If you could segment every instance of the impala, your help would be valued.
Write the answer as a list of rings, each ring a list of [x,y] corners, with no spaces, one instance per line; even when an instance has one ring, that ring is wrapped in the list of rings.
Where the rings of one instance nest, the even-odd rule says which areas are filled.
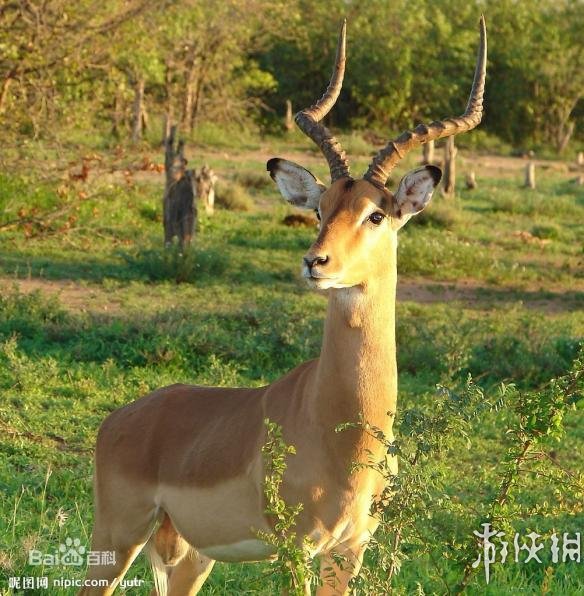
[[[351,472],[352,463],[388,458],[379,444],[357,428],[339,433],[334,430],[341,423],[362,418],[381,429],[391,440],[397,393],[395,315],[397,230],[426,206],[442,173],[434,165],[415,169],[402,179],[394,195],[385,186],[391,170],[406,153],[426,142],[470,130],[481,121],[486,65],[486,29],[481,17],[479,50],[470,97],[464,115],[418,126],[388,143],[375,157],[361,180],[352,178],[342,146],[321,123],[339,96],[345,67],[345,23],[341,28],[332,78],[326,92],[316,104],[296,115],[296,124],[320,147],[330,167],[331,185],[327,188],[303,167],[283,159],[271,159],[266,166],[285,199],[293,205],[317,211],[321,222],[318,237],[305,255],[301,271],[311,287],[328,291],[328,307],[320,357],[302,364],[269,386],[258,388],[217,388],[177,384],[158,390],[112,413],[102,424],[97,439],[94,482],[95,510],[92,550],[115,552],[115,565],[89,566],[88,579],[109,581],[109,587],[85,588],[82,593],[111,594],[145,544],[153,562],[158,592],[181,596],[197,594],[216,561],[252,561],[272,558],[274,548],[258,538],[260,531],[271,531],[270,519],[264,510],[262,446],[266,440],[265,418],[281,425],[286,442],[296,447],[296,455],[289,458],[281,493],[288,504],[304,504],[297,520],[298,535],[310,537],[314,555],[320,555],[322,583],[317,589],[317,595],[347,594],[351,578],[358,573],[366,545],[378,522],[370,514],[371,503],[382,490],[382,476],[366,466]],[[388,463],[397,471],[395,459]]]

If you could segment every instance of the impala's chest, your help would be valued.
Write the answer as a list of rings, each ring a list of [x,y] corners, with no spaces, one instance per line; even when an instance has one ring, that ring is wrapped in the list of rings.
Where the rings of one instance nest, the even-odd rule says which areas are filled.
[[[313,544],[315,553],[325,553],[338,548],[342,545],[352,545],[358,543],[367,542],[377,527],[377,521],[370,515],[371,505],[375,497],[375,483],[371,481],[364,485],[359,492],[352,493],[332,494],[322,505],[321,509],[313,519],[317,519],[318,521],[308,535]]]
[[[377,471],[366,469],[350,475],[350,480],[339,483],[333,481],[320,483],[311,488],[301,501],[305,504],[298,527],[301,532],[306,534],[313,544],[313,554],[329,552],[343,545],[349,546],[359,543],[367,542],[377,527],[377,520],[371,516],[371,505],[382,493],[384,486],[384,479]]]

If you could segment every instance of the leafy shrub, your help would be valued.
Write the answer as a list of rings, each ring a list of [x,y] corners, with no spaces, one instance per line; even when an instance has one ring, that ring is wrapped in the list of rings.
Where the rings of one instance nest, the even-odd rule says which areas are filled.
[[[242,172],[238,172],[235,177],[235,181],[240,185],[246,188],[250,188],[258,190],[262,190],[273,186],[273,182],[267,172],[247,171]]]
[[[20,293],[15,287],[15,292],[4,296],[0,295],[0,337],[8,337],[14,334],[24,337],[32,337],[38,334],[44,334],[48,330],[63,324],[66,316],[65,311],[61,308],[57,299],[53,297],[47,299],[38,290],[29,294]]]
[[[260,531],[257,537],[274,547],[278,557],[274,564],[284,593],[296,596],[304,596],[306,584],[316,583],[317,577],[314,567],[310,562],[309,551],[313,543],[306,537],[300,540],[295,530],[297,516],[302,512],[303,504],[290,505],[284,501],[279,492],[287,466],[286,456],[296,454],[295,447],[284,442],[281,426],[265,418],[266,434],[266,441],[262,448],[262,456],[264,467],[263,491],[266,504],[265,513],[272,522],[273,532]]]
[[[365,156],[369,156],[375,153],[378,149],[367,141],[359,132],[352,132],[350,135],[342,136],[342,145],[347,153],[353,156],[361,155]]]
[[[146,203],[139,207],[139,213],[142,218],[147,221],[156,222],[162,222],[162,213],[160,207],[155,205]]]
[[[432,202],[428,207],[416,216],[412,218],[411,223],[421,226],[430,226],[441,229],[452,230],[461,219],[460,209],[454,206],[439,201]]]
[[[226,209],[236,211],[250,211],[253,209],[254,205],[253,201],[244,186],[236,182],[232,183],[219,182],[216,186],[215,204]]]
[[[340,425],[339,432],[349,428],[359,428],[381,443],[386,453],[399,457],[401,474],[397,475],[388,459],[357,464],[356,468],[369,468],[383,475],[385,487],[374,503],[371,514],[379,520],[378,532],[371,538],[365,564],[360,575],[352,584],[360,594],[393,594],[396,574],[406,566],[403,561],[426,559],[431,571],[424,580],[424,592],[417,589],[415,593],[462,593],[471,584],[486,593],[477,574],[481,545],[472,534],[487,522],[510,537],[519,530],[533,527],[533,515],[557,518],[578,510],[584,487],[584,475],[569,470],[556,461],[551,441],[559,442],[565,435],[564,420],[570,411],[583,405],[584,369],[582,360],[576,359],[564,377],[549,380],[539,391],[519,391],[512,385],[501,385],[496,391],[487,393],[469,379],[460,389],[438,388],[430,409],[416,406],[399,413],[397,441],[389,439],[381,429],[369,425],[366,420]],[[450,460],[455,453],[476,448],[475,438],[476,426],[490,420],[496,429],[494,438],[507,446],[473,481],[479,485],[478,501],[465,494],[466,481],[460,468],[453,470]],[[559,499],[545,499],[550,485]],[[414,587],[422,588],[418,578],[406,593],[414,593]],[[497,574],[504,571],[497,565]]]
[[[505,315],[476,318],[470,315],[439,305],[433,305],[431,309],[411,304],[399,304],[396,328],[398,356],[400,371],[420,378],[439,379],[444,383],[463,378],[470,373],[475,378],[480,378],[484,385],[512,379],[521,389],[537,387],[552,375],[562,375],[567,371],[577,354],[582,336],[578,337],[575,328],[582,325],[576,319],[556,322],[552,324],[534,313],[509,309]]]
[[[558,239],[560,236],[561,230],[556,224],[552,223],[542,224],[534,226],[531,231],[532,235],[537,237],[541,239]]]

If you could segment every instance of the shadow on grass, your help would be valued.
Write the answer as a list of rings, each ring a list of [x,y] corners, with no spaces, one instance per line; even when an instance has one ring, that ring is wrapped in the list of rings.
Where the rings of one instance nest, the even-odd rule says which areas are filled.
[[[119,250],[102,258],[86,255],[69,258],[58,255],[29,255],[19,254],[3,255],[0,264],[0,275],[17,279],[32,278],[94,282],[98,283],[108,279],[126,282],[134,281],[153,282],[171,281],[178,284],[187,283],[203,287],[216,283],[218,278],[234,283],[262,285],[277,282],[294,282],[297,276],[291,267],[277,267],[263,266],[241,258],[233,258],[228,252],[213,248],[194,248],[182,255],[175,247],[170,249],[142,249],[135,251],[125,251]]]
[[[449,303],[458,302],[466,309],[481,310],[490,309],[497,306],[513,305],[519,303],[527,309],[543,311],[553,313],[582,311],[584,307],[584,292],[575,290],[569,290],[558,292],[543,290],[527,290],[516,288],[494,288],[483,286],[475,286],[469,287],[453,284],[435,283],[412,284],[405,282],[398,285],[398,301],[415,302],[419,304]]]
[[[296,305],[293,299],[262,300],[221,312],[210,313],[187,307],[173,308],[151,315],[136,313],[124,316],[80,315],[63,310],[55,298],[48,299],[39,292],[25,294],[15,293],[0,296],[0,344],[15,336],[19,351],[35,362],[48,358],[64,369],[111,363],[120,369],[131,371],[142,368],[164,371],[188,372],[188,376],[200,379],[204,385],[212,369],[223,368],[239,372],[248,383],[256,379],[277,378],[300,363],[318,354],[322,326],[319,313],[305,312]],[[3,365],[0,345],[0,370]],[[235,376],[230,384],[238,383]],[[290,328],[298,329],[292,335]]]
[[[66,378],[71,370],[86,372],[109,363],[133,377],[146,370],[157,376],[166,374],[175,378],[191,378],[202,384],[244,385],[276,379],[302,362],[318,355],[322,334],[322,312],[307,308],[293,297],[275,299],[271,296],[259,297],[252,303],[235,305],[219,313],[191,307],[173,308],[154,314],[133,313],[125,316],[81,315],[63,311],[56,300],[48,300],[40,293],[26,295],[17,293],[0,296],[0,344],[15,336],[19,353],[26,356],[26,361],[15,359],[14,379],[0,376],[0,381],[12,386],[22,374],[32,375],[37,379],[51,371]],[[406,303],[398,306],[397,335],[398,357],[401,371],[424,379],[465,378],[468,373],[488,383],[514,379],[521,386],[535,386],[551,375],[563,374],[577,354],[579,343],[576,314],[545,320],[538,314],[519,309],[508,309],[479,318],[465,310],[443,304],[429,307]],[[10,363],[0,347],[0,370],[11,371]]]

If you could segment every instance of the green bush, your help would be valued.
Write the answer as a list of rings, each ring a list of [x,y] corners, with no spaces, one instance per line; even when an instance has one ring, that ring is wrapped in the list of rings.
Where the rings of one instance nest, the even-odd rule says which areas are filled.
[[[546,224],[542,224],[534,226],[531,231],[532,235],[537,237],[541,239],[557,239],[560,237],[561,233],[560,227],[553,223]]]
[[[374,146],[365,139],[361,133],[357,132],[352,132],[347,135],[341,135],[341,142],[344,149],[350,156],[366,156],[368,157],[376,153],[379,148]]]
[[[254,204],[252,199],[244,186],[236,182],[234,183],[218,182],[216,186],[215,204],[225,209],[236,211],[242,211],[247,212],[253,210]]]
[[[139,207],[139,213],[142,218],[147,221],[154,222],[162,222],[162,212],[160,207],[152,204],[144,204]]]
[[[235,177],[236,182],[243,187],[249,189],[262,190],[273,187],[273,183],[268,173],[267,172],[245,171],[243,172],[238,172]]]
[[[442,229],[452,230],[461,219],[460,208],[447,204],[442,201],[433,201],[429,206],[416,216],[412,218],[411,222],[420,226],[429,226]]]

